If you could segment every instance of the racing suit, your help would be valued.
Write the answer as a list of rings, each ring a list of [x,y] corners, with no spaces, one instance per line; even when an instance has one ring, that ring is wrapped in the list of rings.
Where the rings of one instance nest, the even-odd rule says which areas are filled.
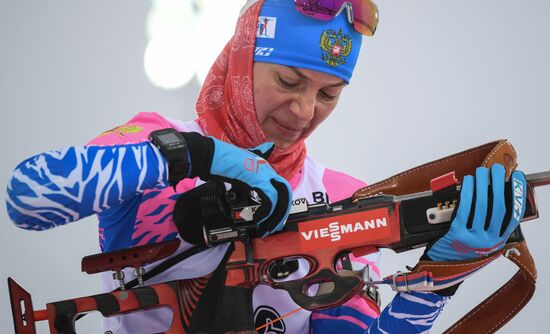
[[[93,214],[99,217],[99,244],[104,252],[178,238],[178,231],[172,219],[174,205],[181,194],[203,183],[201,179],[184,179],[175,189],[168,184],[167,164],[161,154],[147,139],[150,131],[170,127],[185,132],[203,132],[199,123],[169,120],[155,113],[140,113],[124,125],[105,132],[83,147],[73,147],[39,154],[24,161],[16,168],[8,185],[6,201],[9,215],[17,226],[32,230],[43,230],[75,221]],[[343,330],[347,333],[415,333],[428,331],[449,298],[432,293],[407,292],[396,294],[393,300],[381,313],[375,303],[357,295],[340,307],[322,311],[312,312],[302,309],[281,320],[261,329],[259,333],[316,334],[332,333]],[[325,167],[308,156],[298,174],[290,180],[294,199],[305,198],[310,204],[335,202],[349,197],[366,184],[345,174]],[[165,309],[155,309],[104,319],[104,330],[116,333],[155,333],[168,330],[172,313]],[[206,250],[189,258],[145,283],[149,284],[208,275],[216,268],[227,249],[227,245],[221,245]],[[255,288],[253,295],[254,320],[257,327],[299,308],[289,297],[286,291],[261,285]],[[376,251],[365,256],[352,259],[354,270],[369,264],[372,278],[377,280],[381,277],[378,265],[380,253]],[[102,283],[106,292],[118,287],[110,273],[103,273]],[[309,269],[301,263],[287,279],[303,276]],[[178,254],[192,246],[182,240]],[[126,277],[133,275],[127,270]]]

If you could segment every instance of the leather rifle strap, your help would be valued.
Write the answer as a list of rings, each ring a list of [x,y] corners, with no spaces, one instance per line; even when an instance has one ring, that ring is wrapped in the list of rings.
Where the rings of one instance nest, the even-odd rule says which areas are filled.
[[[425,272],[431,273],[434,279],[453,277],[467,273],[471,274],[503,255],[517,265],[519,269],[510,280],[459,320],[443,333],[448,334],[478,334],[494,333],[520,312],[534,294],[537,274],[535,266],[525,240],[508,244],[501,250],[488,256],[475,260],[455,261],[451,262],[421,261],[410,274]]]
[[[472,261],[440,262],[421,261],[415,268],[414,273],[425,271],[431,272],[434,277],[447,277],[467,272],[488,263],[500,255],[504,255],[520,268],[515,275],[505,284],[484,301],[449,328],[445,333],[494,333],[518,313],[529,301],[534,293],[537,275],[535,264],[525,241],[507,244],[502,250],[487,257]],[[390,195],[400,195],[429,190],[429,180],[454,170],[457,178],[462,179],[466,174],[475,175],[475,167],[482,166],[489,167],[494,163],[500,163],[506,168],[508,177],[517,166],[517,153],[511,144],[505,140],[499,140],[454,154],[414,168],[393,176],[387,179],[358,190],[352,197],[356,200],[382,193]]]
[[[448,334],[467,333],[494,333],[515,316],[529,301],[534,294],[537,275],[535,264],[528,248],[525,239],[521,242],[507,245],[504,249],[508,254],[507,258],[516,264],[519,268],[515,275],[505,284],[448,329],[444,333]]]
[[[507,258],[518,266],[518,270],[514,276],[505,284],[482,302],[471,310],[445,332],[446,334],[455,333],[494,333],[520,312],[533,296],[535,290],[537,274],[536,267],[525,240],[520,241],[522,242],[506,245],[503,251]],[[500,158],[498,154],[489,154],[484,161],[482,165],[489,168],[494,162],[501,163],[507,160]],[[517,165],[515,162],[510,164],[503,163],[507,170],[508,177]]]

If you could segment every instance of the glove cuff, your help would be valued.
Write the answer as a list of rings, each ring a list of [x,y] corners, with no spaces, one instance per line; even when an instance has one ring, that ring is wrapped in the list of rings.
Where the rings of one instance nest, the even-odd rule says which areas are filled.
[[[210,174],[211,167],[214,151],[214,142],[212,138],[207,137],[195,132],[181,132],[182,136],[186,139],[190,155],[191,164],[189,176],[190,178],[199,177],[202,179],[207,179]]]

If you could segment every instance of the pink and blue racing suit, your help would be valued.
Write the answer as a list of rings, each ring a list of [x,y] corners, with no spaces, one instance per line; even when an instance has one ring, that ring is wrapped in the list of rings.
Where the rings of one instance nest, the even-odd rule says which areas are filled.
[[[140,113],[126,124],[108,131],[91,141],[88,145],[47,152],[31,157],[17,166],[8,185],[6,200],[9,215],[17,226],[31,230],[44,230],[75,221],[93,214],[99,217],[99,243],[104,252],[178,238],[178,233],[172,219],[172,212],[176,201],[181,194],[202,183],[201,179],[187,179],[179,183],[175,190],[168,185],[167,164],[161,154],[146,138],[152,130],[170,127],[183,131],[203,132],[197,122],[184,122],[169,120],[155,113]],[[260,330],[259,333],[298,334],[324,334],[339,331],[347,333],[421,333],[429,330],[449,298],[432,293],[398,293],[381,313],[374,303],[356,295],[342,306],[324,311],[312,312],[302,309]],[[306,198],[309,203],[335,202],[349,197],[364,183],[345,174],[326,168],[308,156],[300,174],[290,180],[294,199]],[[104,321],[104,330],[116,333],[153,333],[165,331],[170,325],[171,313],[163,308],[109,318]],[[203,276],[213,271],[225,253],[228,245],[220,245],[206,250],[189,258],[150,280],[147,284]],[[289,297],[287,292],[260,285],[254,290],[253,303],[255,322],[258,327],[300,308]],[[378,251],[362,257],[352,259],[354,270],[369,264],[373,279],[380,279]],[[109,272],[102,276],[106,292],[117,288],[117,282],[113,281]],[[286,279],[303,276],[304,265],[299,268]],[[192,246],[183,241],[178,252],[188,249]],[[128,270],[127,277],[133,275]]]

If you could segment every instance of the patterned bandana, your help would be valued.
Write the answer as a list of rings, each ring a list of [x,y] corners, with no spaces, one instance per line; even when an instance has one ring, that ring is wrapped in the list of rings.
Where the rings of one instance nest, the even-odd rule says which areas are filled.
[[[358,58],[362,40],[362,35],[353,28],[347,21],[347,15],[345,11],[330,21],[322,21],[304,15],[296,11],[294,1],[290,0],[265,0],[258,21],[258,28],[256,34],[255,62],[264,62],[309,69],[327,73],[338,77],[349,83],[351,77]]]
[[[198,98],[196,105],[199,122],[206,134],[244,148],[251,148],[268,141],[257,120],[254,101],[253,84],[253,70],[256,36],[260,29],[258,25],[260,12],[265,0],[249,1],[243,10],[239,19],[233,36],[215,62],[205,80]],[[289,180],[300,172],[306,157],[306,148],[303,139],[285,149],[276,148],[268,160],[278,174]],[[323,61],[319,41],[315,47],[317,54],[318,61],[327,71],[336,68],[339,73],[346,66],[331,66],[325,62],[340,62],[343,58],[335,55],[335,42],[325,42],[326,47],[333,56],[327,55]],[[332,38],[332,32],[328,32],[331,28],[337,35],[340,31],[332,27],[323,29],[318,28],[316,39],[322,40],[322,31],[327,30],[328,38]],[[352,48],[352,52],[358,52],[360,37]],[[341,39],[344,34],[352,36],[348,29],[342,32]],[[319,26],[326,23],[320,21],[312,20]],[[292,66],[308,67],[300,62]],[[269,35],[272,31],[266,30],[261,32]],[[350,65],[351,61],[348,54],[346,62]],[[347,50],[346,46],[342,43],[342,50]],[[269,21],[265,27],[269,30]],[[341,54],[348,52],[340,50]],[[286,1],[293,4],[293,0]]]

